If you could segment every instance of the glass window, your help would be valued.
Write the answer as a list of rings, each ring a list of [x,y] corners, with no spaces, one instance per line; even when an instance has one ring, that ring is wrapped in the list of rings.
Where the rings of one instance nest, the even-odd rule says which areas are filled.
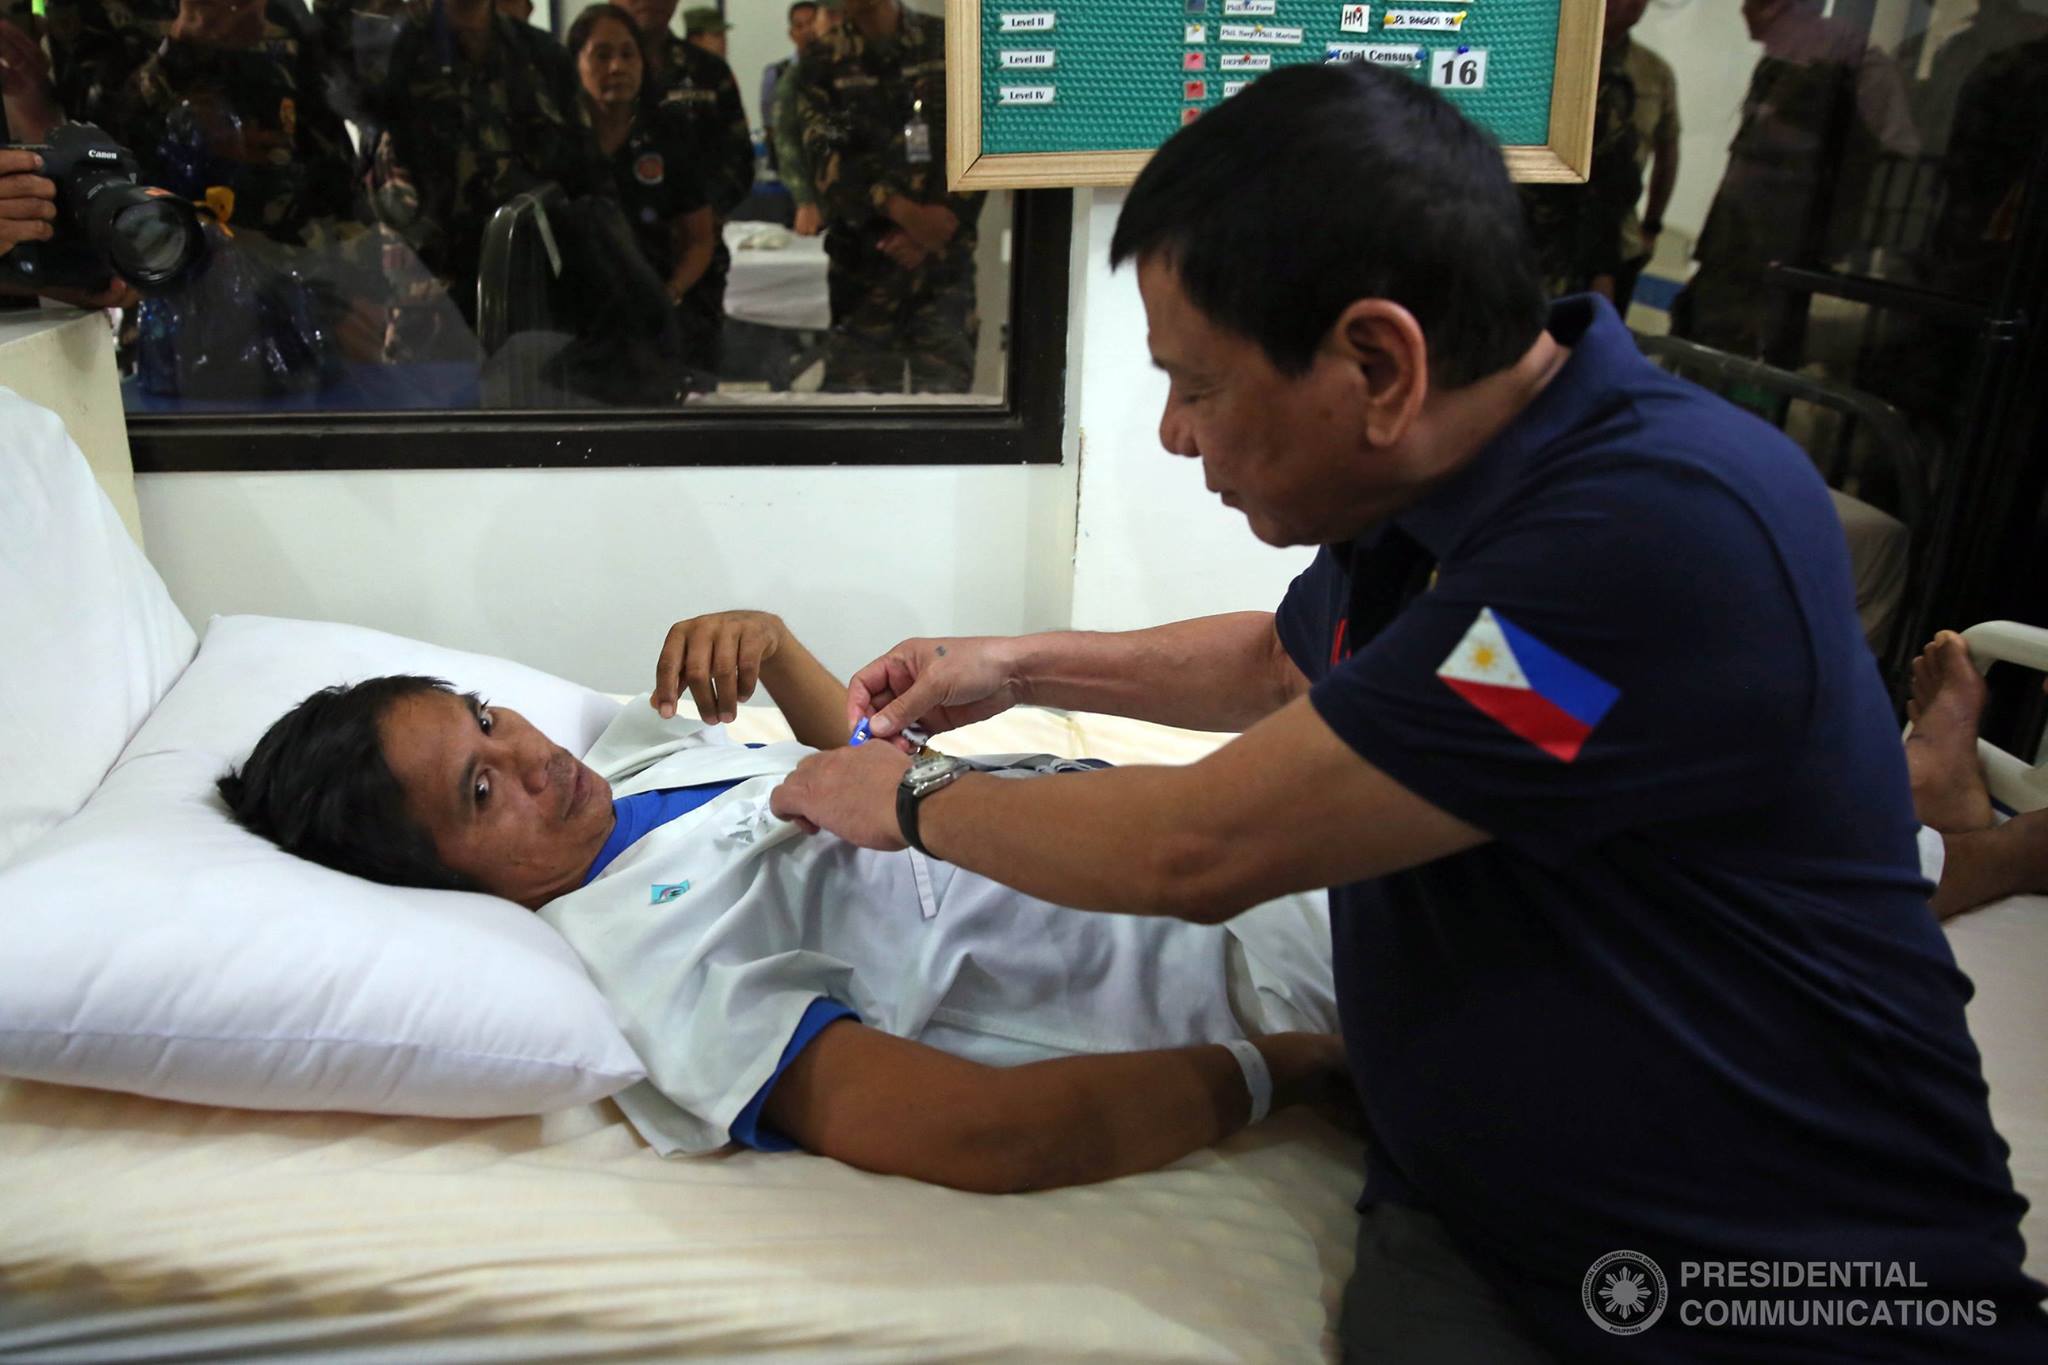
[[[1985,456],[1997,386],[2012,383],[2016,266],[2025,254],[2023,202],[2035,194],[2048,122],[2048,0],[1609,0],[1589,187],[1529,192],[1529,212],[1554,289],[1597,289],[1616,299],[1639,334],[1679,339],[1647,347],[1667,363],[1757,410],[1804,444],[1839,495],[1873,643],[1894,661],[1929,630],[1926,587],[1960,521],[1958,497]]]
[[[739,15],[662,0],[556,5],[505,0],[49,0],[40,15],[21,3],[10,22],[46,55],[33,100],[8,90],[17,137],[69,148],[76,158],[125,154],[135,181],[198,207],[189,253],[177,223],[95,222],[84,276],[150,251],[179,266],[158,277],[139,263],[119,333],[124,396],[141,461],[238,416],[271,419],[254,441],[283,438],[316,464],[315,415],[376,445],[379,434],[554,413],[554,428],[618,417],[627,431],[691,431],[691,421],[844,411],[1016,416],[1010,301],[1013,277],[1064,302],[1065,261],[1032,246],[1067,237],[1061,209],[1005,194],[946,193],[944,36],[936,0],[759,5]],[[528,424],[507,462],[531,462],[548,424]]]

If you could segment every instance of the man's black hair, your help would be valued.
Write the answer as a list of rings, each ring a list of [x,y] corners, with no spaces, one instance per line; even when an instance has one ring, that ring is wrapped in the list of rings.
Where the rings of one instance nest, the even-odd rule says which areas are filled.
[[[1514,364],[1536,340],[1546,321],[1546,303],[1519,201],[1496,142],[1444,98],[1407,73],[1350,63],[1286,67],[1259,79],[1170,138],[1149,161],[1128,195],[1111,244],[1111,266],[1145,256],[1170,266],[1187,297],[1211,322],[1255,342],[1283,375],[1300,376],[1344,308],[1364,297],[1398,302],[1416,318],[1428,342],[1433,382],[1458,388]]]
[[[473,693],[459,694],[443,679],[412,675],[394,675],[323,689],[308,697],[270,727],[239,771],[231,770],[216,786],[237,821],[285,850],[341,871],[394,885],[472,891],[480,887],[442,864],[429,835],[407,814],[404,790],[384,757],[378,724],[391,706],[408,697],[436,691],[465,697],[474,707],[482,703]]]
[[[795,0],[788,7],[786,13],[786,22],[793,22],[798,10],[807,9],[816,10],[818,6],[818,0]]]

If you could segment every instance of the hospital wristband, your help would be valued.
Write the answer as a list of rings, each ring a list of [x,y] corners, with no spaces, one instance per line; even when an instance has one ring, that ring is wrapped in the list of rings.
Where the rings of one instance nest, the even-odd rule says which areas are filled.
[[[1235,1038],[1222,1044],[1233,1056],[1241,1069],[1250,1098],[1250,1111],[1246,1122],[1248,1126],[1264,1119],[1270,1113],[1272,1094],[1272,1080],[1269,1068],[1263,1056],[1251,1041]]]

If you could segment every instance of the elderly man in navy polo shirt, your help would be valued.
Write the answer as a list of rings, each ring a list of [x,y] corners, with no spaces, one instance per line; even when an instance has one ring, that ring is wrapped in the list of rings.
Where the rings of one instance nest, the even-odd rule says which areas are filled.
[[[1969,990],[1929,909],[1896,724],[1858,626],[1842,533],[1812,464],[1776,430],[1645,364],[1612,309],[1590,296],[1545,305],[1497,148],[1419,81],[1367,67],[1299,67],[1269,75],[1165,144],[1128,196],[1111,258],[1136,261],[1154,357],[1172,383],[1160,434],[1268,544],[1323,547],[1274,613],[1229,614],[1124,634],[903,642],[851,680],[848,711],[888,737],[913,720],[940,731],[1024,701],[1246,733],[1202,762],[1007,783],[874,743],[809,759],[776,794],[774,809],[876,848],[907,842],[1062,905],[1215,921],[1288,890],[1329,886],[1344,1037],[1368,1128],[1359,1253],[1340,1328],[1352,1358],[1389,1361],[2048,1360],[2042,1287],[2024,1276],[2016,1195],[1963,1012]],[[1245,1105],[1228,1053],[1210,1048],[1218,1125]]]

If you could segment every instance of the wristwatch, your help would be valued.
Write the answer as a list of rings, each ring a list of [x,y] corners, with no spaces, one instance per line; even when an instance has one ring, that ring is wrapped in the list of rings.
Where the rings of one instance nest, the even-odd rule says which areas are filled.
[[[918,808],[923,799],[949,785],[963,774],[972,770],[967,762],[955,756],[926,752],[913,762],[900,781],[896,797],[896,811],[901,834],[906,843],[920,853],[931,856],[918,835]]]

